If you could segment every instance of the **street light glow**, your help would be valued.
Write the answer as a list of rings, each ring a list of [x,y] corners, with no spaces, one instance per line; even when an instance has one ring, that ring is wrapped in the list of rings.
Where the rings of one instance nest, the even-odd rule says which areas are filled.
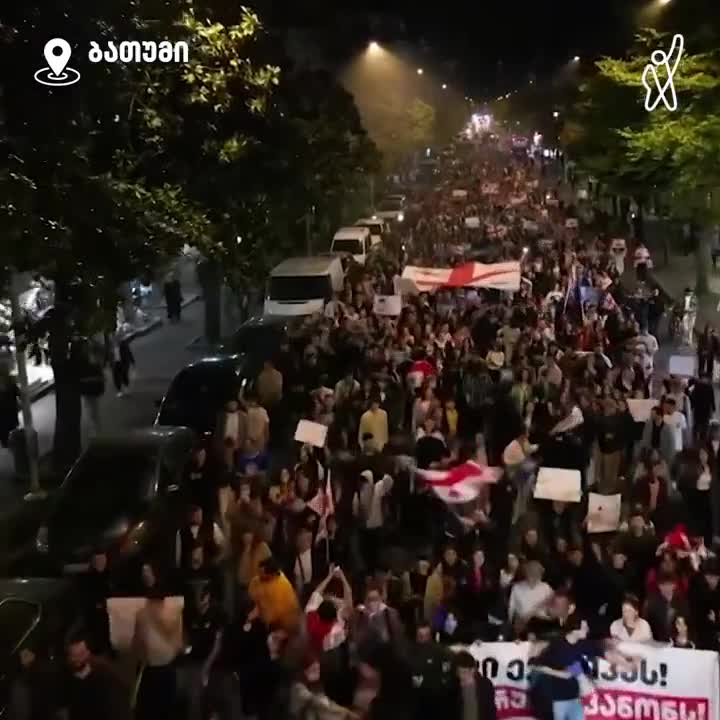
[[[371,41],[368,47],[369,51],[374,52],[378,52],[380,49],[380,45],[375,41]]]
[[[418,68],[417,70],[417,74],[419,75],[423,75],[424,73],[424,72],[423,68]]]
[[[559,117],[559,113],[558,111],[554,111],[553,113],[553,117],[557,119]]]
[[[580,60],[580,56],[576,55],[573,59],[574,62],[579,62]]]
[[[442,84],[442,88],[443,90],[447,90],[447,84]]]
[[[659,4],[662,6],[665,6],[669,4],[672,0],[659,0]]]

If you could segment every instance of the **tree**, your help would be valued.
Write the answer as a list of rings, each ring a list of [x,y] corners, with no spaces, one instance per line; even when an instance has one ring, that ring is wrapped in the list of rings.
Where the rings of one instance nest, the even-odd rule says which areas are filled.
[[[717,211],[712,202],[712,195],[720,186],[720,54],[715,50],[683,55],[674,79],[678,100],[678,110],[671,112],[662,107],[645,114],[642,122],[622,127],[616,131],[631,163],[647,176],[662,176],[670,193],[670,204],[677,214],[700,223],[717,219]],[[648,32],[638,39],[640,48],[626,59],[607,58],[597,63],[601,75],[621,88],[630,89],[644,97],[641,78],[650,52],[658,47],[670,47],[670,37],[654,32]],[[699,231],[696,236],[697,293],[707,292],[707,270],[711,263],[707,234]]]
[[[39,271],[56,281],[56,308],[34,332],[48,334],[57,397],[55,458],[61,470],[74,460],[80,447],[80,381],[77,355],[70,351],[72,338],[104,327],[103,318],[113,315],[118,285],[177,252],[186,242],[196,245],[209,255],[224,256],[230,208],[258,216],[263,213],[245,198],[236,204],[222,201],[234,196],[232,183],[243,177],[237,161],[252,143],[251,126],[260,124],[266,96],[277,75],[277,68],[245,59],[260,22],[248,11],[242,11],[235,26],[213,22],[209,2],[189,14],[162,2],[133,5],[129,12],[120,4],[107,4],[101,14],[81,0],[64,0],[41,13],[17,3],[4,14],[0,45],[3,55],[2,95],[5,133],[0,171],[0,204],[6,241],[4,259],[9,269]],[[157,40],[157,26],[168,29],[169,40],[186,40],[194,51],[189,63],[148,65],[128,63],[92,63],[85,57],[90,38],[103,43],[118,38]],[[76,50],[71,64],[82,73],[82,81],[71,88],[49,89],[31,82],[13,68],[37,66],[43,46],[28,42],[28,37],[49,38],[57,35],[70,39]]]

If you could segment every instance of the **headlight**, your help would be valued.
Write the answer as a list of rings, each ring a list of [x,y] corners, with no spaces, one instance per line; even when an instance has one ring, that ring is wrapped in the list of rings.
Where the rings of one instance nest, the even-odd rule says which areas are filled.
[[[48,528],[45,526],[43,526],[38,529],[35,542],[35,547],[38,552],[45,553],[49,552],[48,537]]]
[[[399,222],[403,222],[405,217],[403,212],[400,212],[398,215],[398,220]]]

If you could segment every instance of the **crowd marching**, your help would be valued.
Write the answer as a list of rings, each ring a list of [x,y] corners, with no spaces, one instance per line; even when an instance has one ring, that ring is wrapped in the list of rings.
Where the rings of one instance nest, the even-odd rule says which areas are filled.
[[[711,328],[698,338],[699,377],[681,379],[656,372],[664,300],[649,278],[650,255],[642,245],[604,235],[589,204],[563,202],[562,186],[540,159],[485,143],[463,143],[444,156],[437,186],[412,196],[401,229],[361,266],[349,266],[344,290],[324,316],[300,321],[241,394],[230,387],[214,439],[197,448],[189,474],[196,495],[177,537],[176,567],[166,567],[147,557],[137,582],[148,602],[139,615],[134,646],[141,668],[134,692],[124,692],[110,638],[105,601],[112,591],[111,569],[100,547],[84,587],[85,631],[68,639],[68,678],[54,691],[38,692],[38,677],[28,679],[36,697],[64,709],[70,718],[241,718],[309,720],[432,718],[495,720],[496,691],[470,651],[475,641],[530,640],[532,648],[529,700],[538,719],[581,720],[593,659],[602,656],[629,672],[640,661],[621,644],[627,640],[717,651],[720,634],[720,567],[713,551],[720,540],[720,427],[715,423],[714,364],[720,348]],[[166,603],[172,595],[185,596],[181,633]],[[291,440],[299,419],[319,437],[306,445]],[[377,303],[378,297],[400,296],[402,303]]]

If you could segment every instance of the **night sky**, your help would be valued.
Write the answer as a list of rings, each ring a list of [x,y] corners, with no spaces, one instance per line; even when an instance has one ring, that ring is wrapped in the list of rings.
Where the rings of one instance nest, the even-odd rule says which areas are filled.
[[[509,88],[529,77],[548,75],[575,55],[594,56],[621,49],[632,35],[637,10],[648,4],[648,0],[446,0],[439,3],[404,0],[305,0],[295,3],[268,2],[267,8],[274,23],[290,24],[325,30],[317,35],[334,62],[341,62],[360,50],[372,38],[391,47],[396,43],[414,49],[418,61],[431,68],[453,67],[456,78],[470,93]]]

